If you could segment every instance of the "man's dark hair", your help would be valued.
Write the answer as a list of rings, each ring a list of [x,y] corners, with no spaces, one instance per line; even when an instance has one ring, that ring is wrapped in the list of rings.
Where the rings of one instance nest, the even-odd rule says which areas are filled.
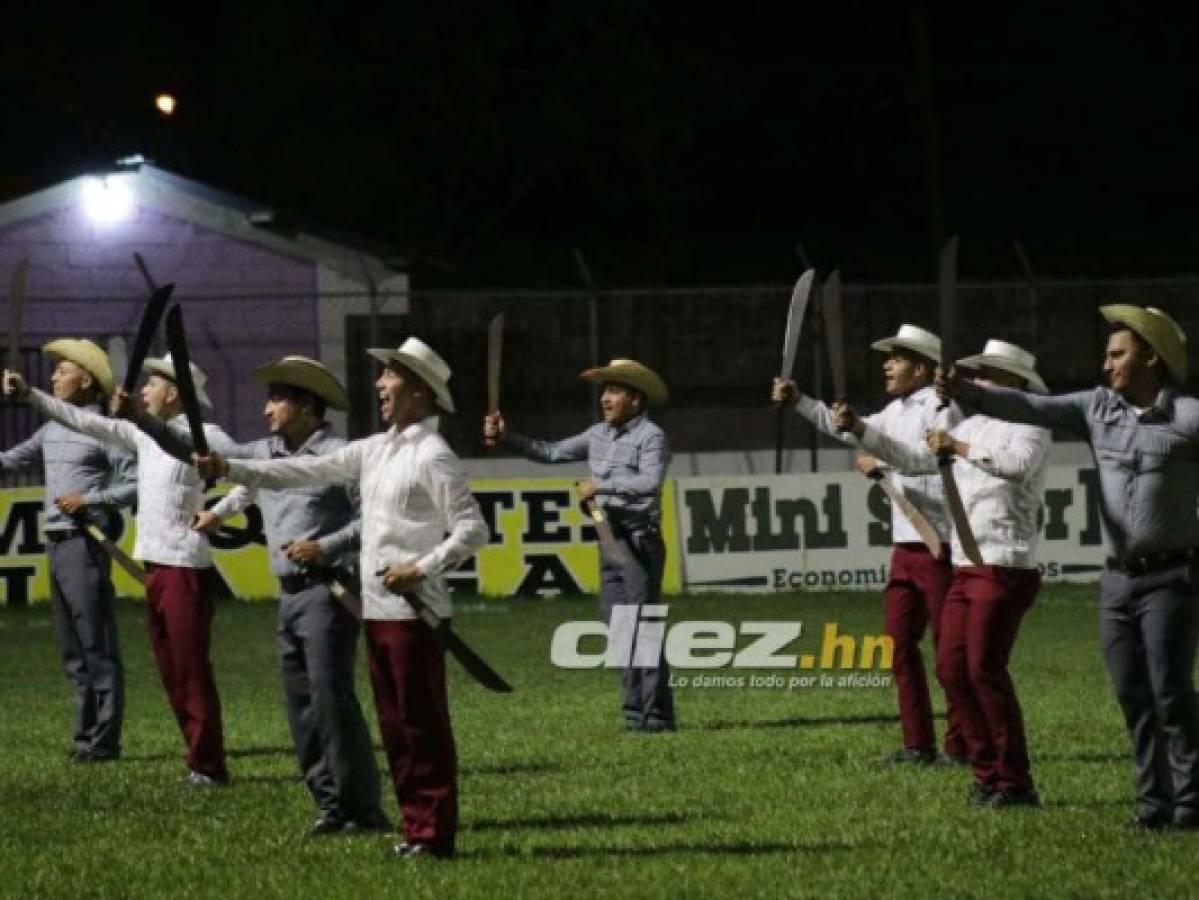
[[[327,404],[324,399],[309,391],[292,385],[282,384],[272,384],[269,389],[269,394],[291,400],[301,407],[309,407],[313,412],[316,418],[323,421],[326,414]]]

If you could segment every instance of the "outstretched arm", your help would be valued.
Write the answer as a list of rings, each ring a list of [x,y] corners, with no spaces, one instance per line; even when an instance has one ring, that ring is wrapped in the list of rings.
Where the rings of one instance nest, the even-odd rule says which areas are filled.
[[[1015,389],[981,385],[963,380],[954,388],[954,396],[969,408],[1001,420],[1064,430],[1083,438],[1089,437],[1088,411],[1094,398],[1094,390],[1053,396],[1029,393]]]

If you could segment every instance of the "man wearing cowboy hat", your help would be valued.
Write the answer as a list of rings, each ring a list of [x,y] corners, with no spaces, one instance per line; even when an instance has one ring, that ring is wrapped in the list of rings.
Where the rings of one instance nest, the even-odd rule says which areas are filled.
[[[329,455],[230,461],[218,453],[195,459],[203,476],[228,478],[251,487],[278,490],[320,484],[356,484],[362,495],[361,563],[363,612],[370,675],[381,732],[403,818],[403,839],[395,849],[398,857],[448,857],[454,854],[457,826],[457,763],[446,689],[444,650],[434,631],[421,621],[405,596],[413,593],[441,618],[452,616],[452,601],[444,573],[457,568],[487,542],[490,533],[470,489],[460,462],[439,433],[438,408],[451,414],[455,407],[447,384],[452,372],[442,358],[420,340],[410,337],[399,349],[372,349],[367,352],[385,365],[376,385],[386,431],[350,443]]]
[[[146,570],[147,632],[165,691],[187,747],[188,787],[208,787],[228,782],[220,701],[210,660],[211,627],[217,582],[207,538],[189,528],[190,519],[203,508],[204,485],[194,469],[164,452],[155,441],[130,421],[114,419],[71,405],[28,387],[18,372],[4,372],[4,392],[24,400],[41,415],[74,430],[137,454],[138,465],[135,557],[144,561]],[[147,414],[185,428],[182,400],[175,383],[175,365],[170,356],[146,359],[143,369],[149,376],[140,394]],[[192,375],[200,403],[212,406],[205,392],[206,375],[192,362]],[[210,442],[227,444],[231,440],[216,425],[204,424]],[[113,407],[120,410],[125,404],[123,390],[114,390]]]
[[[281,584],[277,637],[288,716],[298,763],[319,810],[311,835],[351,833],[388,827],[380,806],[380,783],[369,731],[355,692],[354,671],[359,622],[330,593],[330,580],[353,582],[361,523],[357,490],[345,484],[260,491],[271,569]],[[248,443],[217,447],[227,458],[266,459],[302,458],[329,455],[347,444],[325,420],[326,408],[347,411],[350,402],[342,384],[321,362],[302,356],[289,356],[254,371],[253,379],[267,387],[265,414],[272,437]],[[207,531],[246,507],[255,495],[244,489],[234,489],[210,510],[199,513],[192,527]]]
[[[833,408],[836,426],[855,435],[865,450],[908,472],[937,473],[939,454],[951,453],[963,504],[985,565],[971,565],[955,533],[952,546],[954,578],[943,603],[936,666],[938,678],[958,711],[974,774],[968,801],[997,808],[1040,805],[1031,775],[1021,710],[1007,667],[1020,623],[1039,590],[1040,576],[1035,553],[1039,530],[1038,521],[1052,434],[1043,427],[1010,423],[981,414],[969,416],[951,431],[934,430],[920,443],[896,441],[866,424],[844,403]],[[1048,390],[1036,370],[1036,357],[1013,344],[989,339],[982,353],[958,361],[957,366],[977,371],[976,382],[1046,394]]]
[[[1104,657],[1133,745],[1137,773],[1134,824],[1144,828],[1199,828],[1199,728],[1192,680],[1199,620],[1199,518],[1196,514],[1199,480],[1195,459],[1199,444],[1199,401],[1180,394],[1187,377],[1186,336],[1170,315],[1152,307],[1118,304],[1099,307],[1110,325],[1103,370],[1109,385],[1062,396],[1044,396],[959,380],[951,374],[940,379],[938,390],[989,416],[1064,430],[1090,442],[1099,473],[1101,521],[1108,561],[1100,582],[1100,634]]]
[[[616,604],[654,604],[659,598],[666,552],[660,531],[662,486],[671,456],[664,431],[648,418],[648,406],[666,404],[669,392],[663,380],[651,369],[633,360],[615,359],[607,366],[585,370],[580,377],[604,385],[600,403],[604,421],[575,436],[554,442],[530,439],[509,430],[499,410],[484,417],[484,441],[489,446],[505,445],[532,459],[551,464],[587,460],[592,476],[577,484],[582,501],[598,500],[627,552],[624,560],[614,559],[601,549],[601,600],[605,617],[610,623]],[[653,667],[626,666],[622,671],[624,717],[629,730],[648,732],[672,731],[676,727],[673,698],[665,659]]]
[[[948,543],[949,529],[942,486],[938,475],[901,469],[889,476],[894,486],[925,516],[942,540],[942,553],[935,557],[914,527],[897,508],[892,508],[892,539],[894,545],[884,597],[885,632],[894,640],[893,671],[897,688],[903,746],[884,759],[889,763],[946,764],[965,762],[968,754],[954,702],[947,694],[947,725],[940,755],[936,750],[932,706],[919,643],[930,624],[935,648],[940,638],[942,603],[952,577]],[[883,365],[886,393],[894,398],[883,410],[864,419],[873,429],[908,445],[923,441],[926,433],[939,427],[952,428],[960,419],[960,411],[951,405],[942,412],[931,383],[941,356],[941,342],[935,333],[904,323],[895,335],[874,342],[871,348],[887,354]],[[775,403],[794,403],[796,411],[821,432],[857,447],[857,438],[837,429],[831,409],[819,400],[801,395],[794,381],[775,379],[771,396]],[[872,475],[879,469],[878,459],[863,457],[856,463],[863,474]]]
[[[91,438],[82,437],[54,422],[47,422],[27,440],[0,454],[0,471],[20,471],[40,464],[44,465],[45,530],[52,600],[64,667],[75,688],[75,710],[72,760],[79,763],[103,762],[119,758],[124,710],[124,670],[119,648],[110,558],[79,526],[80,519],[92,520],[114,539],[120,533],[121,522],[117,507],[132,505],[136,495],[136,468],[132,457]],[[107,354],[90,340],[62,338],[45,344],[42,352],[56,360],[51,379],[53,395],[63,402],[98,414],[114,382]]]

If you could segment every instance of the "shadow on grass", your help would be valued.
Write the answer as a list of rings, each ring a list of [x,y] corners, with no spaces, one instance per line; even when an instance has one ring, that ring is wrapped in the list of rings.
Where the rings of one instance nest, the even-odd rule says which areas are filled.
[[[686,730],[715,731],[756,728],[790,728],[828,726],[891,724],[900,722],[899,715],[861,715],[855,716],[806,717],[790,717],[785,719],[765,720],[716,721],[688,727]],[[942,715],[933,718],[943,718]]]
[[[231,777],[231,785],[267,785],[296,784],[304,782],[302,776],[298,774],[276,775],[254,775],[238,776],[235,771]]]
[[[230,758],[246,758],[282,755],[293,756],[295,752],[292,747],[248,747],[244,748],[226,750],[226,756]],[[123,754],[121,758],[123,762],[141,763],[184,759],[184,752],[182,748],[175,750],[150,754]]]
[[[775,842],[754,842],[744,841],[729,843],[685,842],[667,845],[600,847],[561,847],[505,848],[470,852],[459,854],[461,858],[482,860],[500,858],[559,859],[592,858],[649,858],[681,854],[692,854],[751,857],[784,854],[808,854],[858,850],[861,845],[836,842],[821,842],[810,844]]]
[[[1068,753],[1060,754],[1056,753],[1036,754],[1036,762],[1061,762],[1101,764],[1120,763],[1132,763],[1131,751],[1118,753]]]
[[[509,819],[482,819],[462,824],[463,830],[479,831],[486,830],[549,830],[588,827],[611,827],[679,824],[697,820],[699,816],[677,813],[634,815],[610,815],[599,813],[564,816],[551,816]]]
[[[465,776],[508,775],[519,774],[533,774],[565,771],[567,767],[558,763],[518,762],[469,766],[460,767],[459,774]]]
[[[1117,807],[1126,807],[1130,808],[1135,804],[1131,798],[1115,799],[1059,800],[1052,799],[1043,801],[1043,807],[1048,808],[1068,810],[1103,809]]]

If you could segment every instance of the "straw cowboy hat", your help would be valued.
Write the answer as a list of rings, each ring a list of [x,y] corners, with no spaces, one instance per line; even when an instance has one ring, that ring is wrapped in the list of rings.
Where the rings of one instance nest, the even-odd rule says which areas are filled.
[[[61,338],[46,343],[42,348],[43,353],[69,361],[79,366],[95,378],[103,394],[108,395],[112,393],[115,382],[108,355],[103,349],[90,340],[82,339]]]
[[[1142,307],[1126,304],[1100,306],[1100,313],[1108,322],[1125,326],[1144,339],[1160,357],[1172,378],[1180,385],[1186,382],[1188,370],[1185,333],[1178,323],[1162,310],[1152,307]]]
[[[1036,371],[1036,359],[1034,355],[1013,344],[989,338],[982,353],[957,360],[956,365],[973,369],[984,367],[996,369],[1018,376],[1026,381],[1030,392],[1048,394],[1048,389],[1044,381]]]
[[[149,374],[156,374],[166,378],[173,382],[176,382],[176,368],[169,351],[164,357],[160,358],[151,357],[146,359],[142,367],[143,371]],[[190,369],[198,401],[204,406],[211,408],[212,404],[205,391],[207,376],[195,363],[190,363]]]
[[[274,363],[254,369],[252,376],[255,381],[265,385],[278,384],[299,388],[320,398],[332,409],[346,411],[349,407],[349,398],[342,384],[330,370],[317,360],[298,355],[289,355]]]
[[[669,400],[669,391],[664,381],[657,373],[640,363],[630,359],[613,359],[608,365],[584,370],[579,376],[586,380],[601,383],[613,383],[633,388],[645,395],[647,402],[652,405],[663,405]]]
[[[413,372],[433,390],[436,404],[449,413],[455,412],[455,407],[447,384],[452,374],[452,370],[440,356],[422,341],[414,337],[409,337],[398,349],[374,348],[366,350],[370,355],[384,364],[396,363]]]
[[[941,341],[938,336],[924,329],[908,324],[902,324],[895,335],[874,342],[871,346],[874,350],[890,353],[897,349],[905,349],[929,359],[938,364],[941,362]]]

